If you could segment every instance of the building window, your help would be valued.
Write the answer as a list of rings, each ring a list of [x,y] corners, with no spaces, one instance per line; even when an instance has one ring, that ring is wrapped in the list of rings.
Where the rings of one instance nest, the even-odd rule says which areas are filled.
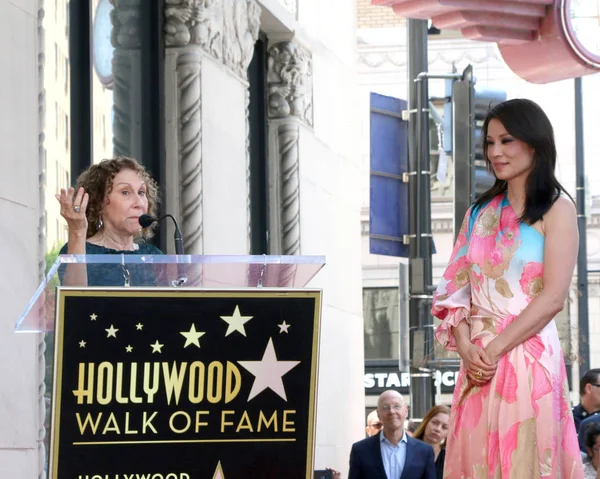
[[[364,342],[364,352],[365,360],[399,359],[399,294],[397,288],[364,288],[363,293]]]

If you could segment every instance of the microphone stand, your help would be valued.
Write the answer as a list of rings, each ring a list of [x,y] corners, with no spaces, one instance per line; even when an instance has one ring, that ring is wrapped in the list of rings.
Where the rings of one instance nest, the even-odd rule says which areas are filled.
[[[158,219],[149,215],[144,215],[140,216],[139,221],[140,225],[145,229],[155,222],[159,222],[168,217],[172,219],[175,229],[174,238],[175,252],[178,257],[177,260],[177,269],[178,275],[177,279],[171,282],[172,286],[177,287],[181,286],[187,282],[188,278],[184,270],[183,264],[179,262],[179,257],[184,255],[183,238],[182,234],[177,221],[171,214],[166,214]]]

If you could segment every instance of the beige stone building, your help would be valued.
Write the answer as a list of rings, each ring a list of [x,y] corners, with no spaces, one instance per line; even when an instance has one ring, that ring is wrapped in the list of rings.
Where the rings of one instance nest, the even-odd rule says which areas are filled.
[[[211,2],[116,2],[16,1],[0,0],[5,72],[0,89],[4,94],[0,135],[5,151],[1,157],[0,202],[1,315],[0,469],[0,477],[27,479],[46,477],[45,342],[42,334],[14,334],[14,324],[44,272],[44,252],[65,238],[54,197],[56,190],[73,183],[75,172],[68,170],[69,163],[89,164],[105,156],[127,153],[145,162],[150,154],[164,157],[164,209],[180,218],[188,253],[242,255],[259,250],[254,243],[258,225],[253,215],[255,179],[267,196],[262,213],[269,244],[260,252],[327,256],[327,266],[310,285],[324,290],[321,338],[315,468],[333,467],[346,473],[350,444],[363,436],[363,353],[360,246],[360,166],[356,104],[348,99],[356,98],[356,11],[343,0],[316,2],[309,0],[219,0]],[[163,116],[160,148],[148,152],[148,124],[158,117],[144,114],[156,98],[147,95],[148,82],[155,81],[140,69],[149,56],[137,37],[150,9],[163,4],[158,16],[163,24],[154,58],[162,59]],[[67,10],[84,5],[89,19],[90,51],[94,54],[83,71],[81,43],[70,44],[78,51],[69,51],[68,35],[81,34],[83,24],[67,21]],[[263,134],[251,133],[257,122],[250,121],[256,98],[250,94],[252,86],[264,95]],[[262,89],[247,72],[256,51],[264,65]],[[255,172],[252,147],[262,140],[267,176]],[[88,104],[70,100],[83,92]],[[112,6],[118,10],[107,17],[105,8]],[[329,19],[336,18],[334,30]]]

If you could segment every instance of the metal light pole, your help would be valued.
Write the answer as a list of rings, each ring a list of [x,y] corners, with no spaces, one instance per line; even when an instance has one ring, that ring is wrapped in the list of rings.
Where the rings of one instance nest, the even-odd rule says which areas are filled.
[[[575,78],[575,117],[576,173],[576,192],[577,214],[579,233],[579,247],[577,267],[578,309],[578,315],[579,335],[578,339],[579,359],[579,370],[581,377],[590,367],[589,332],[588,297],[587,245],[586,236],[586,217],[585,210],[586,204],[585,185],[584,144],[582,78]]]
[[[418,74],[428,71],[427,42],[428,21],[407,19],[408,64],[409,154],[409,215],[410,219],[409,238],[409,304],[411,377],[410,396],[412,418],[421,419],[433,404],[433,379],[427,363],[432,356],[433,329],[430,313],[432,276],[431,251],[430,175],[429,160],[429,123],[427,82],[420,80],[421,85],[417,84]]]

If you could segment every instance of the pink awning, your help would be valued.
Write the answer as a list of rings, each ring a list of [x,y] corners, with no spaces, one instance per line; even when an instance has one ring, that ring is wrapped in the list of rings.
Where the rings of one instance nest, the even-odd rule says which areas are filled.
[[[389,6],[401,17],[417,19],[431,19],[435,27],[444,30],[459,30],[464,37],[472,40],[496,42],[507,64],[516,74],[529,81],[536,83],[545,83],[595,73],[599,71],[575,54],[568,41],[560,21],[560,8],[561,0],[372,0],[373,5]]]

